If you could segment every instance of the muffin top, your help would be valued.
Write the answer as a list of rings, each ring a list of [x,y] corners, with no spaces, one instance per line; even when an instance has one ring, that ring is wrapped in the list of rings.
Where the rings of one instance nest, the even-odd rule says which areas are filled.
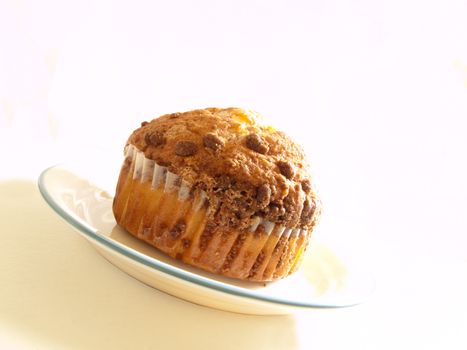
[[[302,148],[283,133],[270,126],[260,125],[258,113],[237,108],[209,108],[181,113],[166,114],[149,122],[143,122],[140,127],[132,133],[127,144],[131,144],[144,153],[145,157],[153,160],[160,165],[168,167],[170,171],[180,176],[193,186],[193,191],[200,189],[205,191],[209,202],[208,215],[214,223],[221,226],[245,229],[251,225],[254,218],[260,217],[289,228],[311,229],[316,223],[320,214],[320,202],[313,187],[308,165]]]

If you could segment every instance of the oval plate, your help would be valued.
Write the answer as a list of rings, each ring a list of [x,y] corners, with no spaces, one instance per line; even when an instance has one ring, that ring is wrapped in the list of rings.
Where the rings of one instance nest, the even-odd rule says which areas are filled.
[[[373,280],[370,275],[341,261],[327,248],[312,240],[307,254],[298,272],[278,282],[262,283],[244,282],[208,273],[166,256],[153,247],[135,238],[117,225],[112,212],[112,196],[108,193],[113,190],[115,181],[112,180],[118,172],[118,167],[112,166],[106,167],[100,162],[93,164],[88,162],[82,166],[61,165],[46,169],[40,176],[38,183],[41,194],[54,211],[84,237],[109,261],[120,269],[144,283],[167,293],[194,303],[232,312],[261,315],[272,314],[289,314],[299,309],[316,308],[332,308],[356,305],[364,300],[371,292],[374,286]]]

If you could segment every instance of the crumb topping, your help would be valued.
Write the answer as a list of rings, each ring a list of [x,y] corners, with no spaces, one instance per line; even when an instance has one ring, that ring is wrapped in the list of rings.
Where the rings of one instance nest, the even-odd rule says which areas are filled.
[[[302,148],[283,133],[269,126],[260,125],[258,113],[235,108],[208,108],[181,113],[176,113],[164,115],[149,122],[144,122],[131,135],[128,142],[144,152],[146,157],[168,167],[170,171],[180,176],[195,188],[203,189],[206,193],[209,204],[208,214],[214,224],[245,229],[250,226],[254,217],[258,216],[289,228],[311,229],[317,222],[320,212],[320,202],[313,187],[308,165]]]

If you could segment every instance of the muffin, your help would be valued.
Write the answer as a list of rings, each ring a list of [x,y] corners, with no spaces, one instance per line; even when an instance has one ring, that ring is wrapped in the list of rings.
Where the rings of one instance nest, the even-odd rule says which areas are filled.
[[[125,159],[120,173],[113,205],[113,210],[117,223],[131,234],[171,256],[193,266],[218,274],[243,280],[270,281],[282,278],[296,271],[307,247],[310,236],[320,216],[321,206],[313,185],[303,150],[282,132],[261,123],[258,113],[237,108],[208,108],[181,113],[168,114],[144,123],[130,135],[125,148]]]

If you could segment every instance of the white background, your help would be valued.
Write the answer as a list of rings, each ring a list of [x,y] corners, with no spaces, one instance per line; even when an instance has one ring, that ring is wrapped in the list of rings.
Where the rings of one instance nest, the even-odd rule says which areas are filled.
[[[407,344],[417,348],[465,348],[467,323],[467,136],[467,1],[173,1],[169,2],[117,1],[26,1],[0,0],[0,178],[35,178],[42,168],[98,149],[119,156],[129,133],[143,121],[165,113],[214,106],[236,106],[258,110],[270,123],[283,129],[303,145],[311,161],[326,213],[316,235],[345,254],[359,257],[373,269],[377,282],[376,302],[347,317],[361,320],[357,328],[348,330],[348,323],[339,322],[326,314],[319,332],[308,338],[308,316],[297,317],[295,345],[340,346],[339,333],[354,334],[346,345],[358,348],[382,348]]]

